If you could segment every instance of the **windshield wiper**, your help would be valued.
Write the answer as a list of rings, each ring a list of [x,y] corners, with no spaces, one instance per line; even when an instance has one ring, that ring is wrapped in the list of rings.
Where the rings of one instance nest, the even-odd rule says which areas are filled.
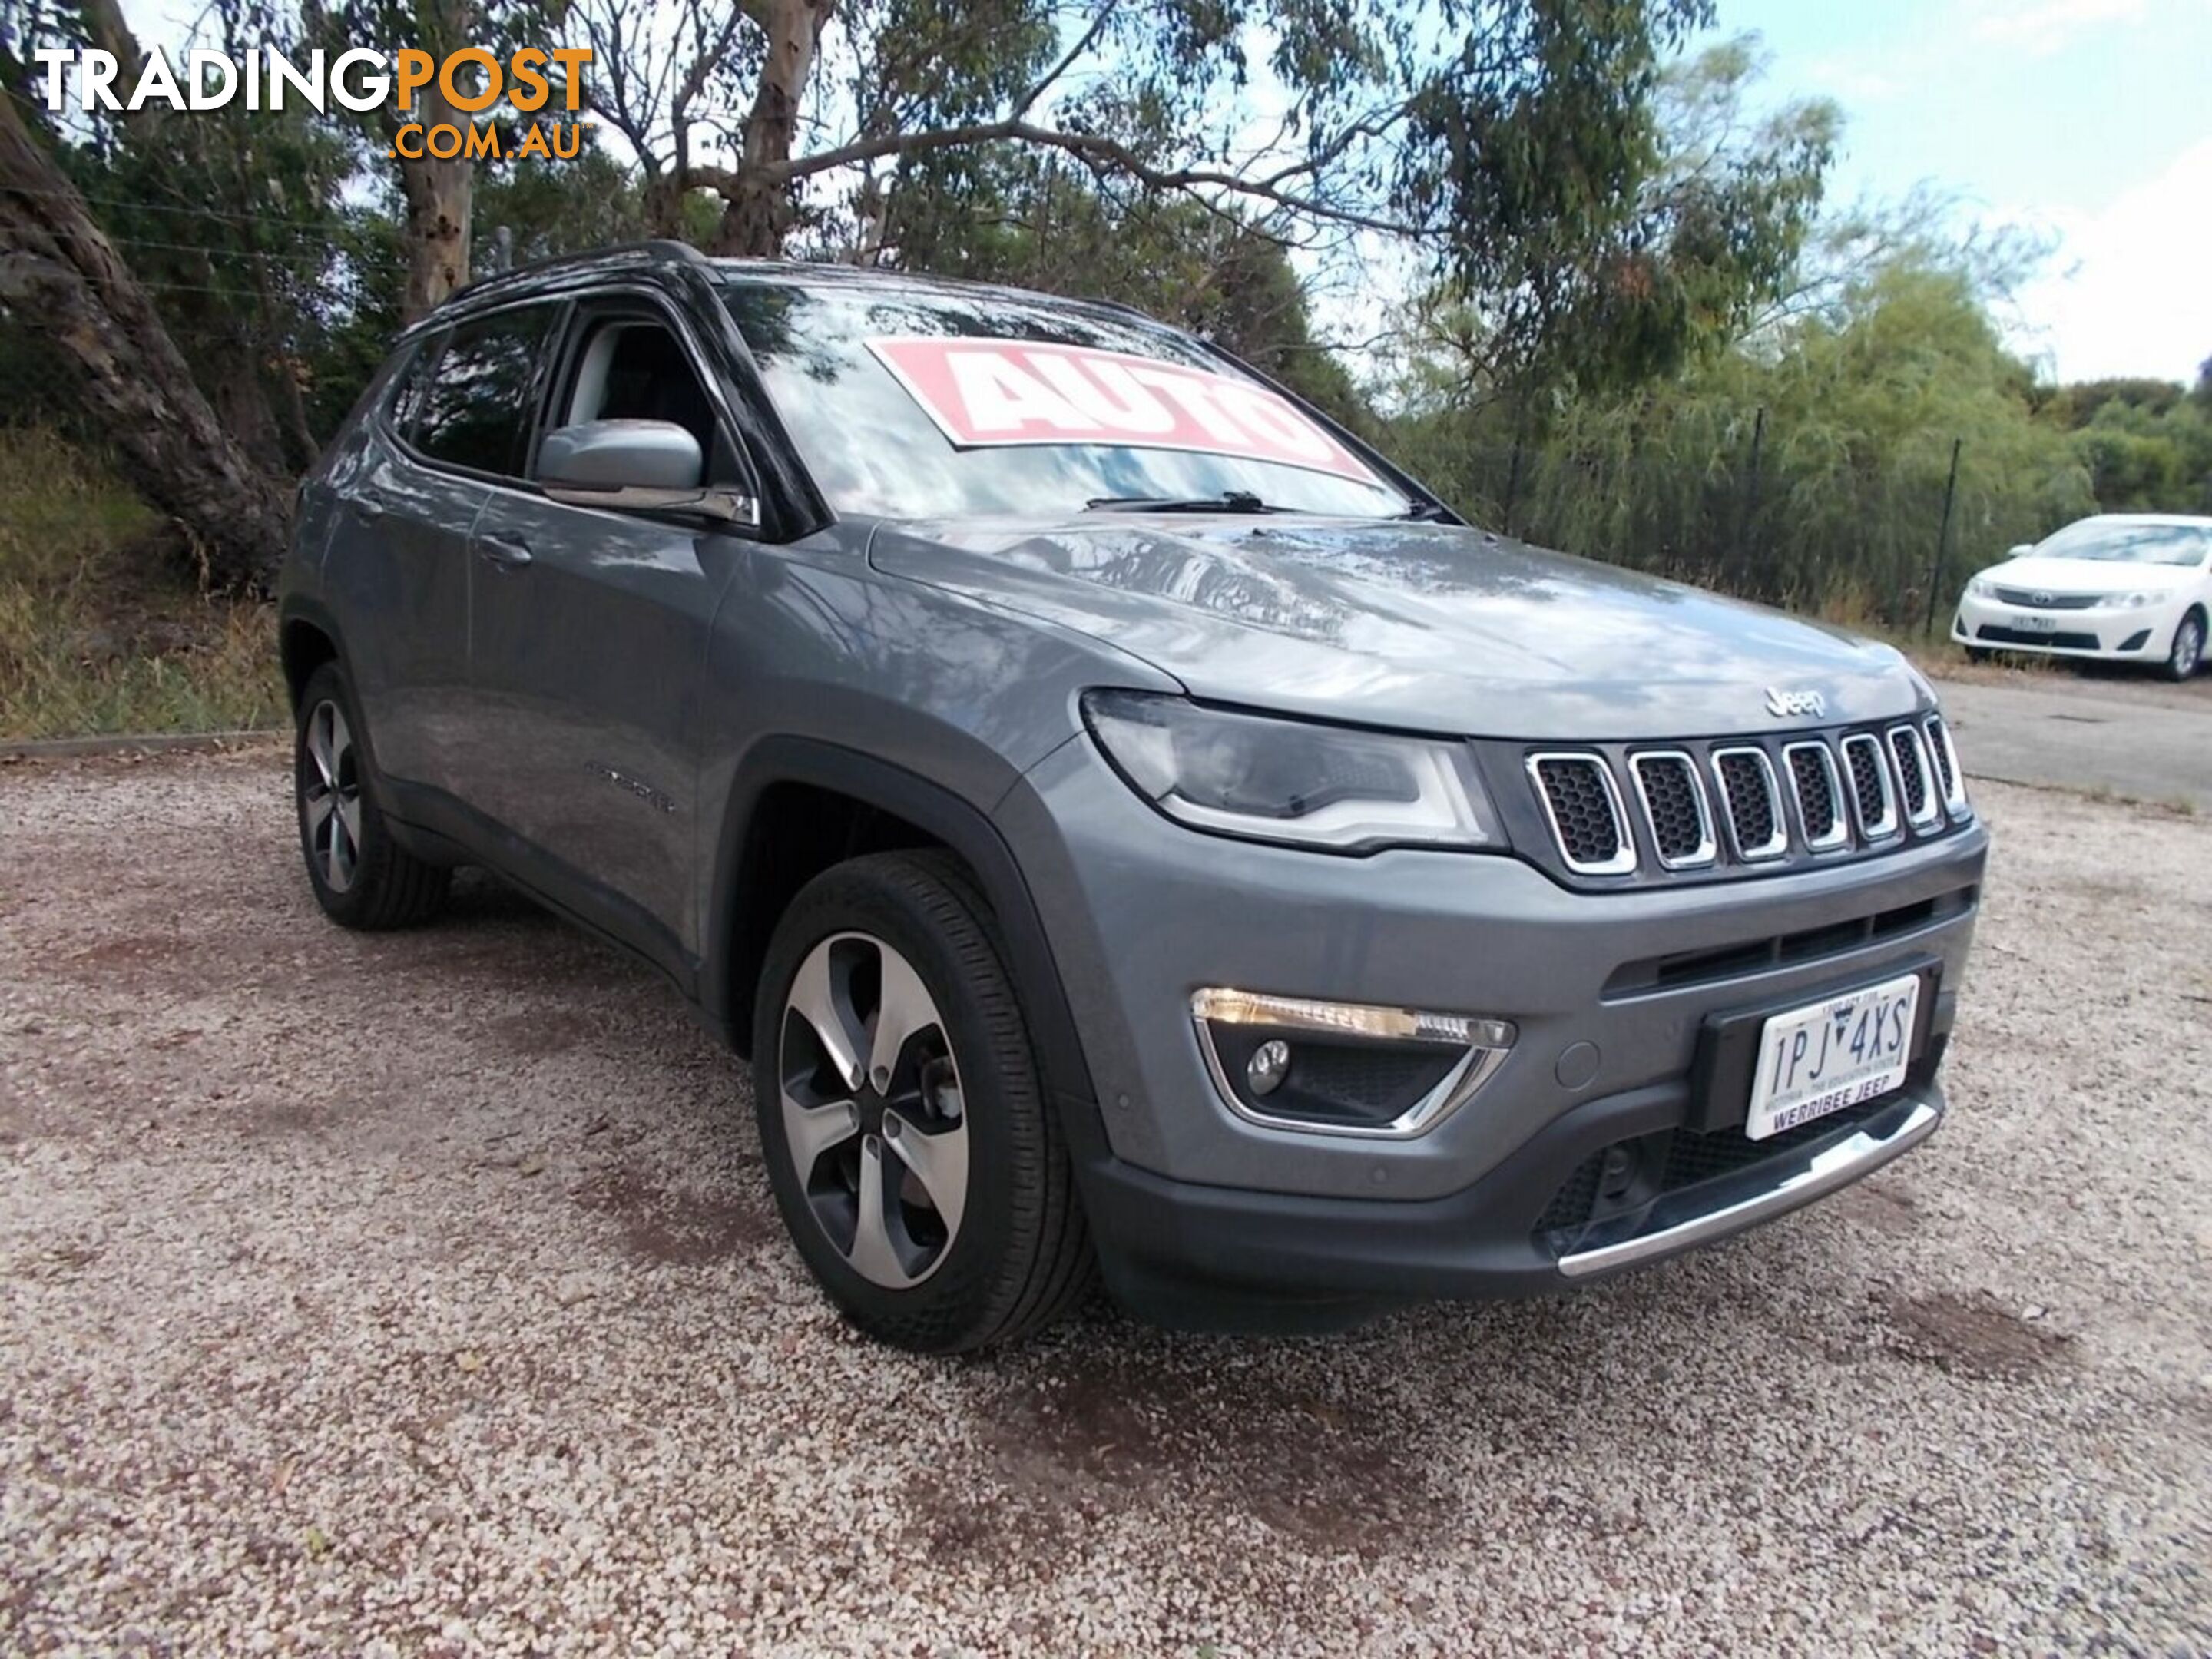
[[[1437,502],[1427,501],[1415,504],[1405,511],[1394,515],[1397,520],[1419,522],[1440,523],[1451,522],[1452,516],[1449,510]]]
[[[1108,496],[1089,499],[1085,503],[1085,510],[1131,512],[1269,514],[1279,510],[1265,502],[1258,495],[1246,490],[1231,489],[1211,497],[1185,498],[1138,496]]]

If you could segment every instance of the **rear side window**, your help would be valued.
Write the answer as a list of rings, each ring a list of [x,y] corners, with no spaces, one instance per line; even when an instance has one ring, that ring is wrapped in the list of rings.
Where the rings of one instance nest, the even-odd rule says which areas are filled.
[[[550,306],[532,306],[507,311],[459,325],[439,356],[422,392],[413,441],[416,448],[433,459],[487,472],[519,477],[535,397],[539,356],[554,314]]]

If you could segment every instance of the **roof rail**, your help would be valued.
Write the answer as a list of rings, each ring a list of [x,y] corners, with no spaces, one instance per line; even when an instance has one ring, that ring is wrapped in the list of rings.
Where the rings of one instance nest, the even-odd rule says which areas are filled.
[[[467,296],[471,296],[526,277],[542,275],[567,267],[592,264],[692,264],[707,266],[708,258],[692,245],[672,239],[650,239],[537,259],[477,280],[454,291],[438,308]]]

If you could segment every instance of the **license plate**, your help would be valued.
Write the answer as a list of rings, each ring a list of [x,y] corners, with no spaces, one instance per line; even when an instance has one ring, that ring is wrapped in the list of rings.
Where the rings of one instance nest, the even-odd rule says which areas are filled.
[[[1894,1090],[1907,1073],[1922,976],[1909,975],[1771,1017],[1764,1026],[1745,1130],[1749,1139],[1762,1139]]]
[[[2011,625],[2018,630],[2046,632],[2054,631],[2057,627],[2057,618],[2047,615],[2016,614],[2011,619]]]

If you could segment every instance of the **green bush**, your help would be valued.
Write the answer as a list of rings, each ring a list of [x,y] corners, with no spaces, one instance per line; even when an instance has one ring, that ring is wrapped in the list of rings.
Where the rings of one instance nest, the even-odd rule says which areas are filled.
[[[1948,554],[1936,599],[1939,620],[1972,571],[2099,506],[2091,474],[2071,434],[2035,415],[2027,370],[2007,353],[1967,280],[1954,274],[1900,263],[1852,289],[1832,308],[1712,356],[1675,379],[1626,392],[1524,402],[1501,397],[1479,405],[1433,401],[1398,421],[1398,448],[1408,463],[1478,520],[1545,544],[1808,611],[1898,626],[1917,625],[1925,614],[1954,439],[1960,463]]]

